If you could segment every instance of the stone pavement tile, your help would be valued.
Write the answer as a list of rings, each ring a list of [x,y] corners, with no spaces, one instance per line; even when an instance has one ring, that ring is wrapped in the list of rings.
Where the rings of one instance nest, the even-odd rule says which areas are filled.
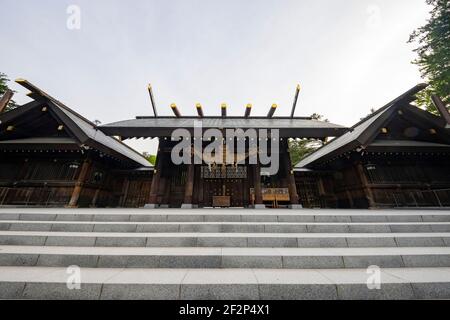
[[[333,300],[337,299],[337,291],[335,285],[327,284],[260,284],[259,287],[260,295],[260,299],[267,300]]]
[[[25,286],[25,282],[0,282],[0,299],[22,299],[23,289],[24,291]]]
[[[90,247],[95,246],[96,238],[94,237],[77,237],[55,236],[49,236],[45,242],[46,247],[47,246],[69,246],[86,247]]]
[[[27,283],[23,292],[23,298],[26,299],[51,300],[95,300],[99,299],[102,285],[100,284],[83,284],[82,282],[80,289],[75,289],[71,290],[68,288],[66,283]]]
[[[183,284],[181,287],[181,299],[184,300],[257,300],[260,298],[257,284],[244,284],[246,285],[234,284],[231,285],[227,284],[211,284],[206,285],[198,284]]]
[[[415,295],[416,299],[450,299],[450,281],[445,283],[413,283],[412,285]]]
[[[348,246],[351,247],[396,247],[397,245],[394,238],[390,237],[363,237],[357,238],[353,237],[349,237],[347,238]]]
[[[222,268],[271,268],[275,269],[282,268],[282,256],[256,256],[252,255],[250,256],[223,256],[222,261]]]
[[[348,300],[391,300],[395,299],[402,300],[415,299],[414,291],[410,283],[406,283],[404,284],[381,284],[379,289],[374,289],[370,290],[366,284],[349,284],[337,285],[338,295],[339,299]]]
[[[17,254],[11,253],[1,253],[1,250],[0,252],[0,266],[35,266],[38,260],[39,255],[37,254],[25,254],[15,253]]]
[[[318,238],[297,238],[299,248],[310,248],[331,247],[340,247],[338,248],[348,247],[347,243],[346,238],[340,237],[341,238],[320,237],[316,237]]]
[[[36,266],[60,267],[67,267],[75,265],[81,267],[89,268],[93,268],[97,267],[98,256],[94,255],[81,255],[59,254],[44,254],[46,255],[41,254],[37,262]]]
[[[392,268],[396,267],[398,268],[405,267],[401,255],[389,255],[385,256],[375,255],[369,255],[367,256],[345,256],[343,257],[346,268],[368,268],[369,266],[376,265],[382,268]]]
[[[102,290],[100,299],[105,300],[175,300],[179,299],[180,291],[180,284],[104,284]]]
[[[407,247],[429,247],[444,246],[444,243],[441,237],[398,237],[394,239],[397,242],[398,246]]]

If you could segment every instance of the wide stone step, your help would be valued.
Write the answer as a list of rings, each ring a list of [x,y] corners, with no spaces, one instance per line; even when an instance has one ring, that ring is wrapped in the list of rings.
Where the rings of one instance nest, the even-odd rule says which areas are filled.
[[[450,298],[450,268],[380,268],[380,277],[381,283],[378,290],[373,285],[370,290],[367,285],[370,276],[365,269],[308,269],[304,270],[240,269],[140,269],[82,268],[80,273],[81,285],[80,289],[68,290],[67,281],[71,282],[71,271],[64,268],[34,267],[0,267],[0,298],[7,299],[137,299],[182,300],[213,299],[251,300],[261,299],[266,300],[289,299],[430,299],[435,298],[446,299]]]
[[[95,247],[64,247],[0,246],[0,266],[33,266],[66,267],[74,265],[81,267],[96,268],[259,268],[282,269],[298,269],[365,268],[374,265],[383,268],[406,267],[450,267],[450,248],[443,247],[405,248],[261,248],[117,248]]]
[[[169,233],[137,233],[115,232],[62,232],[40,231],[0,231],[0,245],[60,246],[135,247],[319,247],[441,247],[450,245],[450,233],[441,232],[389,233],[236,233],[187,233],[183,232]]]
[[[192,232],[209,233],[213,232],[266,233],[319,233],[323,232],[334,233],[378,233],[401,232],[450,232],[450,222],[360,222],[356,223],[338,222],[305,222],[301,223],[295,222],[290,223],[286,222],[138,222],[124,222],[60,221],[33,221],[11,220],[0,221],[0,230],[7,231],[50,231],[73,232],[153,232],[157,233],[168,232]]]
[[[156,210],[134,209],[79,209],[75,210],[69,209],[12,209],[0,209],[0,220],[53,221],[105,221],[128,222],[450,222],[450,212],[442,210],[413,210],[409,211],[393,210],[373,210],[369,211],[353,210],[309,210],[305,209],[299,210],[265,210],[231,209],[222,210],[218,209],[206,209],[188,210],[174,209]]]

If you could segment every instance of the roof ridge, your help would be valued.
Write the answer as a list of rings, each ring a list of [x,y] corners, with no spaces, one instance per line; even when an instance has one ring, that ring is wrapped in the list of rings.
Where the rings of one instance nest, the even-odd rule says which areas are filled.
[[[95,135],[100,132],[107,137],[124,146],[137,155],[138,155],[143,159],[148,160],[144,156],[132,148],[121,141],[111,136],[106,135],[100,130],[96,124],[89,120],[60,101],[56,99],[28,81],[29,80],[18,78],[16,82],[32,92],[37,94],[42,97],[51,101],[55,106],[63,109],[85,122],[92,127],[96,131]]]
[[[306,156],[306,157],[299,161],[295,167],[299,167],[298,165],[312,156],[317,152],[322,149],[334,143],[340,139],[345,137],[348,134],[352,132],[359,126],[376,116],[394,106],[399,102],[406,98],[416,94],[426,88],[429,85],[425,83],[420,83],[415,86],[404,93],[390,102],[364,118],[351,127],[350,127],[348,131],[342,135],[334,139],[329,143],[322,146]]]
[[[144,159],[147,160],[144,156],[126,144],[112,136],[109,136],[103,133],[98,127],[98,126],[91,121],[82,116],[78,113],[61,102],[55,99],[57,102],[53,101],[56,106],[62,108],[76,116],[90,125],[95,129],[95,137],[99,132],[107,137],[107,138],[112,139],[116,142],[124,146],[130,150]]]
[[[425,83],[420,83],[415,86],[404,93],[387,104],[378,109],[374,112],[361,119],[361,120],[351,127],[350,126],[351,130],[355,128],[366,121],[382,112],[383,111],[394,105],[400,101],[406,98],[416,94],[424,89],[429,85]]]

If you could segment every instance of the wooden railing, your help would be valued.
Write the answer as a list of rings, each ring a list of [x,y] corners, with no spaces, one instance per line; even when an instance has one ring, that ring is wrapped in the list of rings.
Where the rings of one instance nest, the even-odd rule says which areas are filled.
[[[405,190],[375,189],[374,193],[377,206],[384,207],[450,207],[450,189],[419,190]]]
[[[41,187],[24,187],[18,188],[0,187],[0,205],[32,206],[63,206],[69,202],[73,187],[66,188],[62,187],[49,187],[45,188]]]

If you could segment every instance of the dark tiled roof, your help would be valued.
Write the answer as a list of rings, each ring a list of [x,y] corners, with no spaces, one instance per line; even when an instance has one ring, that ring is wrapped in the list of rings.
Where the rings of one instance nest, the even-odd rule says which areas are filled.
[[[352,127],[350,131],[333,140],[308,156],[299,162],[296,166],[296,168],[308,167],[317,162],[323,161],[332,157],[354,149],[359,146],[369,144],[374,132],[377,132],[380,128],[378,124],[381,123],[380,119],[383,119],[390,114],[402,103],[414,100],[414,95],[426,88],[426,84],[420,84],[406,92],[386,105],[362,120]]]
[[[160,117],[158,118],[141,118],[116,122],[102,126],[103,127],[153,127],[176,128],[193,128],[195,121],[201,121],[203,127],[208,128],[265,128],[269,129],[284,128],[336,128],[340,129],[344,128],[343,126],[321,121],[313,120],[305,118],[250,118],[230,118],[212,117],[202,118],[186,117],[182,118],[168,117]]]
[[[120,141],[112,137],[106,135],[98,129],[96,125],[79,114],[56,99],[52,97],[26,80],[20,79],[15,81],[32,92],[30,96],[37,101],[21,107],[1,115],[0,118],[10,119],[12,117],[32,109],[37,105],[39,108],[39,102],[49,106],[62,121],[66,121],[65,125],[71,128],[73,133],[80,144],[84,144],[95,149],[102,149],[101,151],[105,153],[109,153],[117,155],[121,158],[130,161],[136,165],[140,166],[151,167],[150,163],[140,154]]]
[[[175,129],[182,128],[187,129],[192,131],[195,126],[195,121],[201,121],[202,128],[235,129],[239,128],[244,130],[251,129],[280,129],[280,137],[298,137],[303,136],[320,138],[330,136],[339,136],[348,130],[342,126],[326,122],[314,120],[307,118],[259,118],[229,117],[225,118],[217,117],[207,117],[203,118],[189,117],[175,118],[177,117],[159,117],[157,118],[140,118],[112,123],[99,127],[107,134],[120,136],[124,138],[145,137],[170,136]]]
[[[123,143],[112,137],[106,135],[101,131],[92,123],[79,116],[67,107],[63,107],[57,104],[56,104],[88,137],[96,142],[121,154],[140,165],[145,166],[152,166],[144,157],[134,150]]]
[[[0,141],[0,144],[78,144],[76,143],[78,142],[71,138],[65,137],[30,137],[32,138],[27,138],[10,140],[6,140]]]
[[[446,144],[430,142],[423,141],[405,140],[374,140],[369,146],[375,147],[373,146],[391,147],[389,146],[398,147],[437,147],[450,148],[450,145]]]

